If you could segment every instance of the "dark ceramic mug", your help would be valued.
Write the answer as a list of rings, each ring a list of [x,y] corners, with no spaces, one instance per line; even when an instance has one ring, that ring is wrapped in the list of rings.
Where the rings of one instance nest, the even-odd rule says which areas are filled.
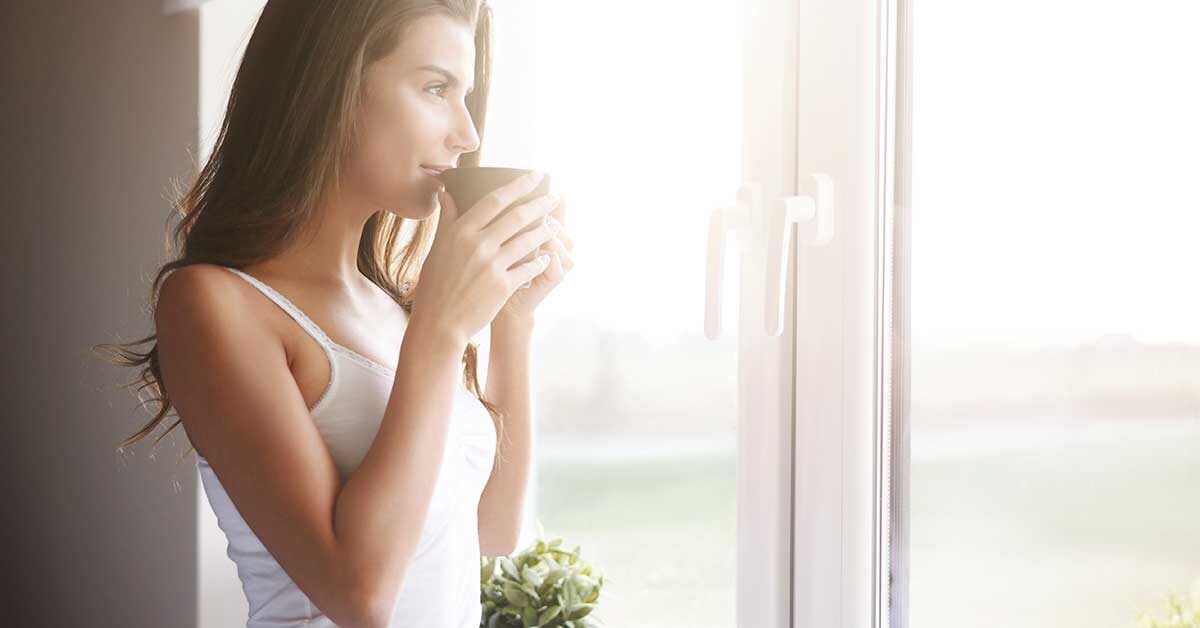
[[[460,213],[468,211],[486,195],[533,171],[526,169],[495,167],[461,167],[444,170],[438,177],[444,184],[446,190]],[[550,176],[543,173],[543,177],[535,189],[504,209],[497,215],[497,219],[518,206],[548,193],[550,184]],[[513,264],[515,266],[534,260],[537,253],[536,249]],[[535,221],[528,226],[517,232],[514,237],[538,228],[540,221]]]

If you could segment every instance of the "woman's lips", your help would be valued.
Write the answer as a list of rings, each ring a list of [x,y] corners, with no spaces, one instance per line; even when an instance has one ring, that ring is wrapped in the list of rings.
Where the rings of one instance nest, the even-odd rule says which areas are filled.
[[[444,171],[452,168],[452,165],[435,164],[431,165],[425,164],[420,164],[421,168],[433,176],[438,176]]]
[[[441,170],[437,170],[421,166],[419,169],[434,182],[435,182],[439,190],[444,188],[445,183],[441,177]]]

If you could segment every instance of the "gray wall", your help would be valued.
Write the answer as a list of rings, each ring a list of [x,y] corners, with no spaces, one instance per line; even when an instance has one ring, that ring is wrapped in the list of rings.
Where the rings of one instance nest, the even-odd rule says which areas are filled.
[[[187,445],[180,426],[174,447],[166,437],[151,454],[150,437],[119,456],[115,445],[149,419],[130,392],[119,389],[135,371],[106,365],[89,355],[90,344],[139,338],[151,331],[146,299],[151,275],[162,260],[171,178],[189,176],[197,138],[199,21],[194,11],[164,17],[158,0],[56,0],[6,1],[0,5],[0,65],[2,69],[3,170],[2,280],[5,383],[0,387],[0,407],[4,411],[0,471],[5,578],[1,584],[5,626],[191,627],[196,618],[196,485],[192,457],[175,464]]]

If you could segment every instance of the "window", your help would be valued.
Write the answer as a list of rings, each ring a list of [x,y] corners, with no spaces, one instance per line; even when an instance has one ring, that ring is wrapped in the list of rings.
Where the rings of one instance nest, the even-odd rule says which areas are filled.
[[[1200,144],[1200,83],[1191,79],[1200,46],[1190,29],[1200,18],[1194,2],[1153,2],[1127,7],[1059,2],[965,3],[916,2],[914,49],[912,301],[911,626],[1133,626],[1142,612],[1161,614],[1168,589],[1184,593],[1200,575],[1199,501],[1200,453],[1200,299],[1194,275],[1200,264],[1200,200],[1193,188]]]
[[[620,0],[602,5],[554,0],[496,4],[495,82],[482,165],[537,168],[551,176],[551,189],[567,193],[567,226],[575,243],[576,269],[539,309],[534,355],[535,464],[521,548],[532,541],[539,521],[549,537],[562,536],[607,578],[596,615],[610,626],[728,627],[734,624],[736,569],[737,328],[735,323],[714,343],[703,334],[705,249],[710,210],[732,202],[741,178],[742,122],[742,6],[731,1],[690,4]],[[729,265],[725,310],[737,320],[736,264]]]

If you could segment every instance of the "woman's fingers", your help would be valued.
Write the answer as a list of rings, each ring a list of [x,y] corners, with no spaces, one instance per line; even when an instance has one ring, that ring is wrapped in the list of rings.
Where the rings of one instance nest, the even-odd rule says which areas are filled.
[[[483,230],[484,236],[499,246],[514,239],[518,234],[531,232],[542,225],[548,225],[549,215],[560,200],[557,195],[550,194],[541,196],[521,204],[497,219]]]
[[[496,259],[507,268],[514,264],[520,259],[537,250],[539,255],[541,246],[554,237],[554,228],[548,224],[540,226],[513,238],[507,243],[502,246],[496,255]]]
[[[558,237],[551,239],[549,245],[550,249],[557,253],[564,270],[569,271],[574,265],[573,257],[564,242]],[[543,250],[548,245],[543,245]]]
[[[547,253],[534,258],[533,260],[520,265],[511,271],[516,274],[514,282],[519,285],[514,290],[527,287],[532,284],[534,279],[548,269],[552,261],[552,257]]]
[[[560,228],[556,235],[559,240],[562,240],[567,250],[573,250],[573,242],[569,236],[568,236],[564,226],[552,215],[547,218],[551,223]]]

